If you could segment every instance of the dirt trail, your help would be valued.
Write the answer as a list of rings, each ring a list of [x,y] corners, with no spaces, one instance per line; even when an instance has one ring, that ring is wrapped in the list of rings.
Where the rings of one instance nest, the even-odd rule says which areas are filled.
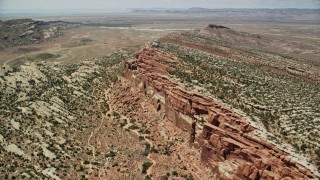
[[[95,157],[96,150],[94,145],[89,142],[91,142],[93,137],[98,133],[102,126],[104,122],[106,114],[110,114],[113,112],[113,108],[111,104],[109,104],[109,108],[108,112],[104,113],[102,113],[100,102],[106,101],[110,102],[111,96],[110,89],[106,89],[104,93],[104,96],[101,96],[97,102],[98,110],[101,114],[101,119],[98,127],[97,127],[93,130],[88,138],[87,143],[87,147],[89,147],[92,151],[92,157],[90,160],[90,164],[88,165],[83,164],[83,162],[81,163],[83,166],[87,166],[89,169],[89,174],[91,174],[93,172],[92,167],[92,163],[95,160],[96,156]],[[139,137],[140,136],[144,137],[147,135],[146,134],[142,134],[136,130],[129,129],[130,126],[134,124],[130,122],[130,118],[127,117],[121,114],[120,113],[120,118],[123,119],[127,119],[128,123],[122,128],[125,129],[126,129],[135,134]],[[147,170],[147,175],[151,176],[151,175],[153,171],[153,167],[157,164],[155,160],[150,156],[152,156],[150,152],[146,158],[150,160],[152,162],[152,166]],[[154,146],[152,141],[146,138],[144,140],[144,141],[150,144],[150,150]],[[93,95],[95,91],[94,89],[91,95]]]
[[[91,148],[92,150],[92,154],[93,156],[90,161],[89,168],[89,174],[93,173],[92,172],[92,163],[95,159],[96,158],[95,155],[95,147],[92,145],[90,143],[92,136],[99,132],[99,131],[103,124],[105,117],[105,115],[111,112],[110,108],[108,112],[104,114],[101,109],[101,106],[99,102],[103,101],[102,96],[97,103],[99,111],[101,115],[101,118],[100,123],[98,127],[92,131],[89,137],[87,142],[87,146]],[[91,97],[94,93],[95,89],[94,89],[91,95]]]
[[[141,136],[144,137],[144,141],[145,141],[150,144],[150,149],[154,148],[153,147],[153,142],[150,140],[146,138],[145,139],[145,134],[141,134],[138,130],[133,130],[128,128],[132,125],[134,124],[130,122],[130,118],[128,118],[128,117],[121,114],[120,113],[120,118],[123,119],[127,119],[128,123],[122,128],[134,133],[135,134],[139,137]],[[151,157],[151,153],[150,152],[146,158],[150,160],[152,162],[152,166],[147,170],[147,175],[149,175],[149,177],[152,173],[153,167],[157,164],[155,160]],[[109,101],[110,99],[110,93],[106,93],[105,91],[105,96]],[[111,104],[109,104],[109,112],[113,112],[113,109]]]
[[[150,160],[152,162],[152,166],[147,170],[147,175],[151,175],[152,174],[152,170],[155,165],[157,164],[155,160],[153,158],[152,160],[151,154],[150,152],[146,158]],[[145,135],[140,133],[136,130],[130,130],[129,127],[134,124],[130,122],[129,121],[127,125],[122,128],[127,129],[132,132],[139,136],[145,137]],[[150,140],[146,138],[144,140],[148,143],[150,144],[150,148],[153,148],[153,142]],[[130,119],[125,116],[121,115],[121,118]]]

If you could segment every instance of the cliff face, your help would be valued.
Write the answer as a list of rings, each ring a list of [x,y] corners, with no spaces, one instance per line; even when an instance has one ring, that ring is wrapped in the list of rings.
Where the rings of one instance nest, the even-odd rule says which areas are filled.
[[[190,145],[198,148],[201,153],[202,161],[216,173],[220,179],[308,179],[316,177],[310,171],[292,160],[288,154],[277,148],[272,144],[262,140],[251,132],[256,129],[250,125],[244,117],[210,98],[202,95],[184,90],[179,84],[169,77],[169,72],[176,70],[168,65],[171,63],[179,63],[178,59],[167,54],[151,49],[147,48],[136,54],[136,59],[125,63],[125,67],[124,78],[130,82],[130,86],[126,86],[126,88],[130,87],[138,88],[140,93],[146,98],[150,98],[154,107],[159,113],[163,113],[168,120],[172,122],[181,129],[190,133]],[[139,97],[135,94],[129,94],[121,98],[122,103],[132,106],[138,106],[135,102]],[[119,87],[125,88],[120,82]]]

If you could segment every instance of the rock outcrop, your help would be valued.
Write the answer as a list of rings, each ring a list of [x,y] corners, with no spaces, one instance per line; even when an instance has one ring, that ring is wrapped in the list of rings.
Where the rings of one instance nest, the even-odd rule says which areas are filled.
[[[31,19],[14,19],[16,20],[0,21],[0,50],[5,48],[19,46],[23,45],[36,44],[59,37],[59,36],[63,35],[63,30],[65,30],[78,27],[81,24],[75,23],[59,21],[43,22],[45,21],[35,21]]]
[[[167,54],[153,49],[146,48],[136,54],[136,59],[125,63],[125,67],[124,78],[129,79],[132,85],[139,88],[146,98],[151,98],[155,108],[159,111],[164,113],[166,118],[185,131],[190,132],[190,145],[200,149],[202,156],[202,160],[218,174],[219,179],[308,179],[317,178],[310,171],[298,163],[293,161],[287,153],[279,149],[274,145],[261,139],[251,132],[256,129],[249,124],[247,120],[241,115],[210,98],[197,93],[189,92],[185,90],[169,76],[169,72],[175,71],[175,68],[170,67],[170,63],[179,63],[178,59]],[[129,96],[122,100],[122,103],[133,105],[137,97]]]

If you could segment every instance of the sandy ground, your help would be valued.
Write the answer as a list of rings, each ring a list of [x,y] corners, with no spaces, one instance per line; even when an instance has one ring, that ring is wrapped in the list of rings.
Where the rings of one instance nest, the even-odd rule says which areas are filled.
[[[121,48],[129,48],[134,50],[138,50],[154,39],[171,32],[183,31],[197,29],[201,29],[205,27],[210,23],[221,24],[229,27],[235,30],[240,31],[247,32],[281,40],[289,40],[293,42],[299,42],[313,46],[320,46],[319,40],[320,34],[320,25],[314,24],[296,24],[262,23],[256,22],[248,23],[221,21],[213,19],[205,19],[196,21],[193,19],[181,19],[173,17],[158,17],[153,21],[151,17],[147,18],[137,19],[139,17],[119,17],[110,17],[95,19],[95,17],[88,17],[83,19],[92,23],[102,21],[103,23],[99,25],[88,25],[66,31],[65,35],[51,41],[38,44],[10,48],[0,51],[0,64],[7,63],[21,57],[31,57],[37,54],[47,52],[55,54],[59,54],[62,56],[56,61],[66,61],[71,63],[75,63],[90,58],[103,56]],[[18,48],[29,48],[32,47],[40,49],[40,50],[29,52],[23,52]],[[312,61],[318,61],[315,55],[306,56],[305,53],[298,52]],[[80,43],[82,38],[87,38],[92,41]],[[63,20],[75,21],[76,20],[68,18]],[[121,24],[113,26],[114,22]],[[49,19],[53,21],[58,19]],[[107,23],[111,24],[109,27]]]
[[[60,61],[66,61],[70,63],[75,63],[83,60],[88,59],[95,57],[100,57],[109,54],[114,51],[123,48],[129,48],[135,50],[137,50],[145,46],[145,44],[171,30],[163,30],[159,31],[146,29],[115,29],[103,28],[96,26],[83,26],[76,29],[69,30],[65,32],[64,36],[62,36],[49,42],[45,42],[40,44],[16,47],[10,48],[0,51],[0,64],[7,63],[23,57],[31,57],[37,54],[47,52],[47,53],[60,54],[61,56],[55,60]],[[27,48],[30,47],[38,48],[41,50],[29,52],[23,52],[19,51],[19,48]],[[81,38],[87,38],[92,41],[81,43]]]

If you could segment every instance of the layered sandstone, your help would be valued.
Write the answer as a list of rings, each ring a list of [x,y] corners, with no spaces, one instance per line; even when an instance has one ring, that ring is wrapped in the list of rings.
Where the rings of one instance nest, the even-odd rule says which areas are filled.
[[[197,93],[189,92],[185,90],[176,82],[169,77],[169,72],[176,70],[169,66],[170,63],[179,63],[177,59],[165,53],[146,48],[137,54],[135,60],[126,62],[124,77],[131,81],[133,86],[140,88],[146,98],[151,98],[155,107],[159,112],[163,112],[166,118],[183,130],[190,132],[190,144],[200,149],[202,154],[202,160],[210,166],[214,172],[217,172],[220,179],[309,179],[315,177],[310,171],[291,159],[290,155],[277,148],[272,144],[259,138],[251,132],[256,129],[250,125],[244,117],[210,98]],[[133,105],[137,97],[127,96],[122,102]]]

